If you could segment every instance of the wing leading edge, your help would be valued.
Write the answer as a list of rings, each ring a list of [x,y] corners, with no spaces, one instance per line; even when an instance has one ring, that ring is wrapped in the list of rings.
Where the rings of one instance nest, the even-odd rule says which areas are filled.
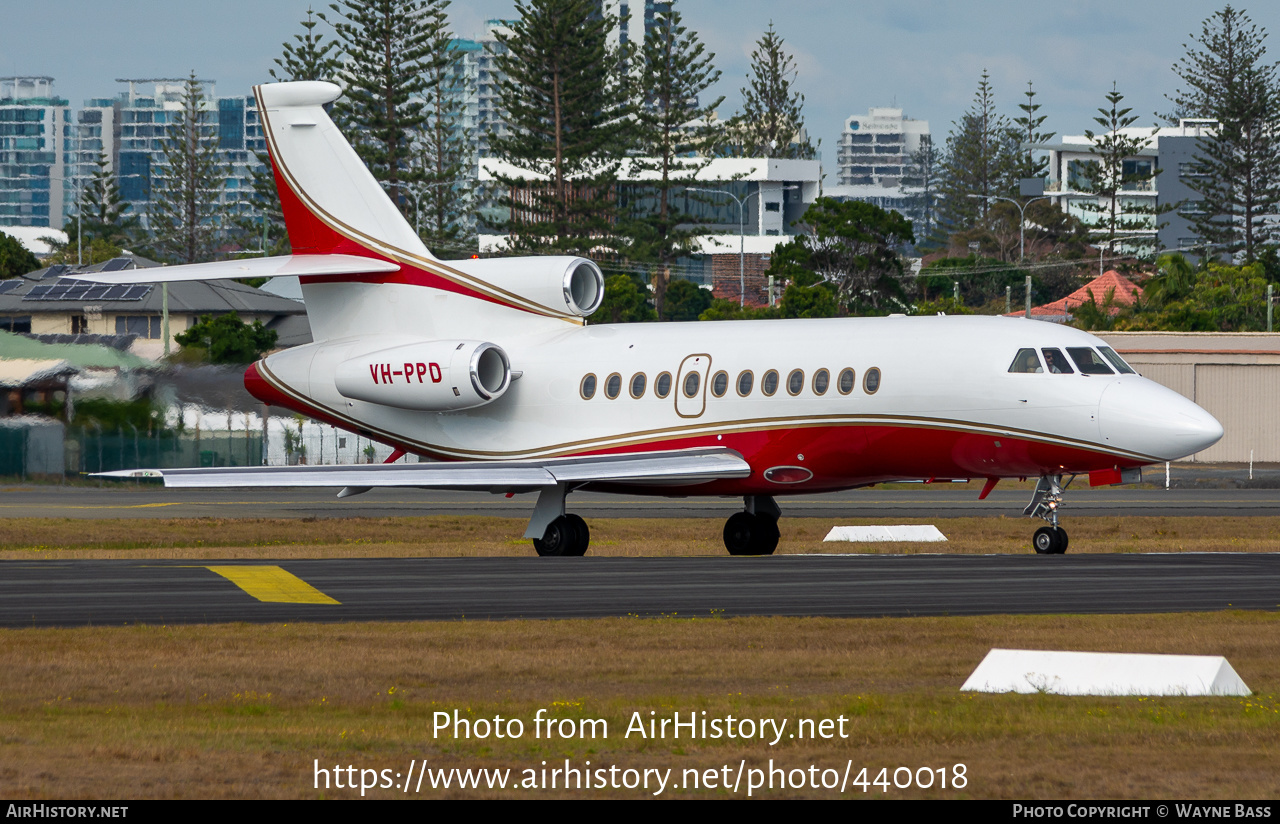
[[[102,477],[129,478],[162,478],[167,488],[330,487],[343,487],[344,496],[376,487],[389,487],[505,491],[530,491],[563,484],[614,483],[649,485],[691,484],[748,477],[752,469],[740,454],[723,446],[693,449],[518,461],[481,461],[287,467],[234,467],[126,470],[98,473]]]

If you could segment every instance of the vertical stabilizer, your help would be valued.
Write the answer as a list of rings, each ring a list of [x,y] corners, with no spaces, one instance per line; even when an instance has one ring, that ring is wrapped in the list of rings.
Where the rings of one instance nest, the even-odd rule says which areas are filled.
[[[270,154],[290,242],[295,254],[375,254],[392,258],[412,257],[435,260],[323,108],[342,94],[338,85],[325,82],[292,82],[256,86],[254,90]]]

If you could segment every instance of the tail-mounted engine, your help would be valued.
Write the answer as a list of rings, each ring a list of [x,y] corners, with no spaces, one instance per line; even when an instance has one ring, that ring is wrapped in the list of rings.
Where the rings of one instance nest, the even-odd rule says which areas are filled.
[[[451,262],[451,266],[500,290],[554,311],[585,318],[597,310],[604,298],[604,277],[598,266],[586,258],[561,256],[483,259]]]
[[[510,362],[506,354],[498,345],[486,342],[457,340],[421,342],[379,350],[341,362],[333,375],[337,391],[346,398],[399,408],[427,411],[445,411],[467,409],[491,402],[505,394],[511,380]]]

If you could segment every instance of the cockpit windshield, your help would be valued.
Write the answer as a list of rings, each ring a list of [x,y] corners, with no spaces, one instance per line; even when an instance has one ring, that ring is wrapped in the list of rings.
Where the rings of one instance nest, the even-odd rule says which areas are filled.
[[[1087,347],[1069,347],[1067,350],[1082,374],[1105,375],[1114,374],[1113,370],[1109,367],[1100,355],[1092,349]]]
[[[1117,371],[1123,374],[1136,374],[1136,371],[1123,360],[1111,347],[1099,347],[1099,350],[1108,361],[1115,367]]]

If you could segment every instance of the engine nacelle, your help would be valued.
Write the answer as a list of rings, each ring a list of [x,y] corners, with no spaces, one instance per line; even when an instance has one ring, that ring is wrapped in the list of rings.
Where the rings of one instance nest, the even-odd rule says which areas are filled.
[[[467,260],[450,262],[450,266],[511,294],[557,312],[565,312],[580,317],[587,317],[599,308],[604,296],[604,277],[598,266],[587,258],[562,256],[545,256]]]
[[[445,411],[467,409],[488,403],[502,396],[510,385],[511,373],[509,360],[502,348],[487,342],[454,340],[421,342],[379,350],[344,361],[339,364],[334,374],[334,382],[339,393],[348,398],[398,408],[428,411]]]

